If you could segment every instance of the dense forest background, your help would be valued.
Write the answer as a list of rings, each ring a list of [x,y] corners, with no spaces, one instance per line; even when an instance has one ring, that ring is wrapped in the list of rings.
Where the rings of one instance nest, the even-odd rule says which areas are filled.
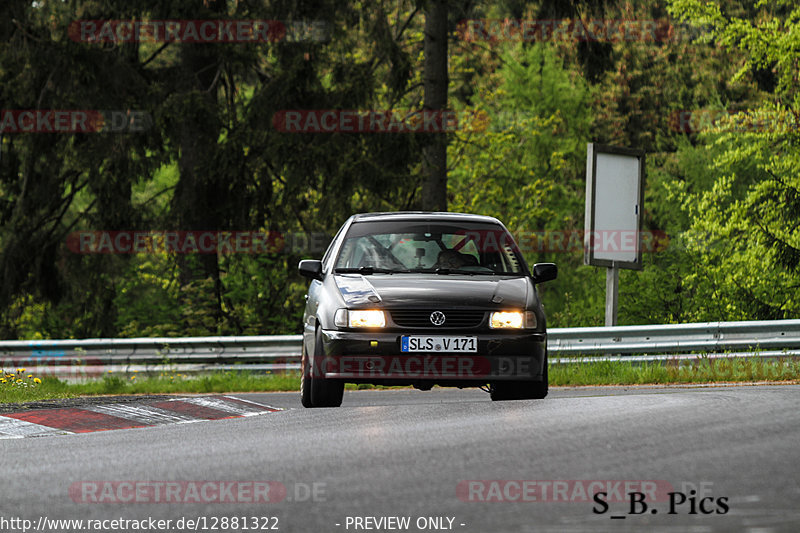
[[[420,209],[425,172],[421,155],[434,135],[447,136],[447,209],[498,216],[514,233],[582,231],[587,141],[632,147],[647,151],[645,229],[666,233],[669,243],[644,256],[644,270],[621,272],[619,324],[800,318],[800,90],[800,8],[783,1],[694,1],[448,1],[448,108],[483,118],[448,133],[290,133],[274,127],[276,112],[306,109],[422,109],[426,1],[150,0],[4,0],[0,5],[0,108],[4,110],[111,110],[146,114],[146,127],[119,132],[21,133],[5,130],[0,137],[0,339],[267,334],[299,332],[306,283],[295,271],[299,259],[322,255],[306,246],[283,245],[268,253],[168,254],[76,254],[69,237],[79,231],[177,230],[261,231],[279,235],[331,235],[354,212]],[[69,35],[74,20],[206,19],[312,21],[323,31],[262,43],[80,42]],[[541,288],[551,327],[602,325],[605,271],[583,265],[581,249],[525,250],[528,262],[558,262],[560,279]],[[551,20],[656,21],[657,39],[632,37],[527,39],[491,29],[470,37],[462,21]]]

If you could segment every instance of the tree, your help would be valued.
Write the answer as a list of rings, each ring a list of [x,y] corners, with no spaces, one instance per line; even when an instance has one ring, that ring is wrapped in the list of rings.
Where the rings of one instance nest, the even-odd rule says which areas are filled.
[[[434,112],[446,110],[449,83],[448,76],[448,11],[447,0],[429,0],[425,15],[424,74],[424,110]],[[447,138],[445,133],[432,133],[423,150],[424,174],[425,172],[422,194],[423,209],[433,211],[447,211]]]
[[[0,300],[3,336],[88,336],[294,332],[299,324],[303,286],[295,271],[298,259],[307,252],[288,248],[266,256],[181,255],[79,255],[64,245],[73,230],[234,230],[332,233],[354,210],[378,210],[412,205],[419,182],[414,173],[423,141],[415,135],[323,134],[289,134],[272,127],[275,112],[288,109],[384,109],[413,98],[411,58],[417,56],[417,3],[400,1],[387,11],[383,4],[340,2],[232,2],[209,0],[199,8],[180,2],[153,2],[149,0],[51,1],[16,0],[0,4],[0,93],[4,108],[145,110],[154,120],[146,134],[3,135],[0,150]],[[69,24],[76,19],[151,19],[217,18],[279,20],[288,24],[319,21],[331,35],[293,35],[281,42],[231,45],[135,42],[120,44],[75,42],[69,38]]]
[[[710,189],[700,191],[676,190],[692,222],[685,237],[690,251],[696,259],[697,268],[686,280],[704,302],[695,312],[694,318],[704,320],[776,319],[800,316],[800,213],[800,134],[798,130],[800,111],[800,94],[797,88],[797,66],[800,61],[800,8],[789,2],[759,3],[763,11],[754,21],[726,14],[718,5],[690,0],[672,2],[671,13],[710,29],[707,39],[745,54],[737,76],[754,75],[760,69],[770,69],[777,81],[771,88],[771,96],[753,108],[723,119],[702,136],[704,150],[710,154],[709,165],[717,177]]]

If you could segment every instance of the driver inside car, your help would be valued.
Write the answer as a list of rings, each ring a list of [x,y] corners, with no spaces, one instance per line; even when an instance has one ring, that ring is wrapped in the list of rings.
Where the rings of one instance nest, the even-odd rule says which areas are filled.
[[[467,254],[463,254],[454,250],[443,250],[438,255],[435,267],[437,268],[450,269],[458,269],[467,266],[479,266],[477,260],[474,256]]]

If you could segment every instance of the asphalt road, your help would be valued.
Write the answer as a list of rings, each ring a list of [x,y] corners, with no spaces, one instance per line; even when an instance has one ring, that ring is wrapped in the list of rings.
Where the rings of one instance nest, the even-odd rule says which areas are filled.
[[[195,530],[177,527],[174,521],[202,517],[197,529],[223,526],[220,517],[244,517],[251,532],[277,526],[280,531],[312,532],[452,530],[466,532],[678,531],[707,532],[749,531],[756,533],[800,531],[800,386],[745,386],[714,388],[556,389],[546,400],[493,403],[479,390],[391,391],[348,392],[340,409],[308,410],[300,408],[297,394],[237,394],[288,410],[255,417],[86,434],[0,441],[0,531],[21,531],[20,524],[1,521],[19,517],[38,522],[39,517],[92,520],[171,518],[167,531]],[[184,503],[120,503],[134,493],[120,491],[126,481],[141,489],[141,500],[169,499],[155,494],[157,482],[185,482],[170,496]],[[214,503],[215,490],[238,501],[248,501],[263,481],[271,481],[268,496],[281,502],[253,503]],[[200,503],[187,487],[202,487],[206,481],[241,483],[225,493],[224,483],[215,483]],[[409,517],[409,526],[389,530],[371,519]],[[591,496],[599,486],[609,493],[607,512]],[[627,491],[648,493],[646,512],[627,495]],[[101,531],[133,530],[107,521]],[[675,514],[669,513],[671,492]]]

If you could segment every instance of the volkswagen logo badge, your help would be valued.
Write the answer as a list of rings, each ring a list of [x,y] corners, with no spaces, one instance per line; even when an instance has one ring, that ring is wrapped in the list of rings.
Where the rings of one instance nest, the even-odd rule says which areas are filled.
[[[431,323],[436,326],[440,326],[444,324],[446,319],[445,314],[440,311],[435,311],[431,313],[430,318]]]

